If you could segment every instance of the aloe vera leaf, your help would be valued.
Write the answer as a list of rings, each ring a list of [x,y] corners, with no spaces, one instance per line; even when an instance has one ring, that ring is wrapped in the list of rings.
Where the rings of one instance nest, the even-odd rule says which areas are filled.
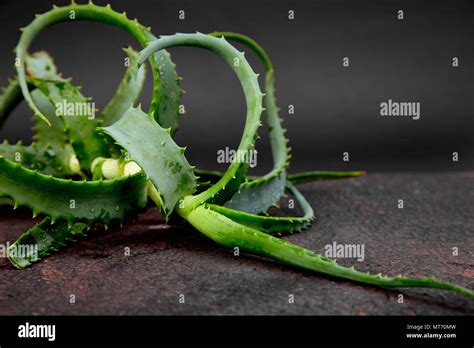
[[[285,169],[288,167],[290,158],[289,149],[287,145],[288,141],[284,135],[285,131],[282,126],[283,119],[279,117],[274,90],[274,73],[272,64],[268,56],[261,46],[252,39],[244,35],[228,32],[215,32],[208,35],[219,37],[224,37],[228,40],[239,42],[253,50],[260,59],[265,69],[265,96],[264,100],[266,109],[267,123],[274,165],[272,170],[264,176],[254,180],[244,182],[239,189],[225,205],[229,208],[255,214],[267,211],[269,208],[277,203],[283,194],[286,186],[286,176]]]
[[[240,224],[257,229],[265,233],[281,235],[300,231],[310,225],[314,218],[314,213],[312,208],[301,193],[290,183],[288,183],[288,188],[293,195],[296,201],[303,211],[304,216],[300,217],[278,217],[262,216],[248,213],[216,205],[210,204],[207,205],[209,208],[223,215]]]
[[[123,115],[123,114],[137,98],[141,90],[145,76],[145,65],[137,72],[135,61],[137,53],[130,48],[126,50],[130,60],[130,64],[116,92],[99,117],[104,120],[105,124],[110,124]],[[41,112],[48,117],[52,126],[46,125],[43,121],[36,117],[34,118],[35,124],[33,128],[36,132],[34,136],[36,143],[47,145],[57,145],[62,146],[68,143],[67,135],[62,122],[56,115],[54,106],[50,100],[41,92],[35,89],[31,92],[31,96]],[[26,70],[28,74],[27,82],[35,88],[34,83],[31,81],[37,78],[40,84],[42,80],[53,81],[65,81],[57,71],[57,69],[51,56],[46,51],[41,51],[30,55],[26,55]],[[98,125],[92,125],[93,128]]]
[[[35,131],[34,139],[37,144],[44,145],[64,145],[68,143],[67,137],[62,123],[60,119],[56,117],[54,105],[49,100],[42,92],[38,91],[32,82],[36,79],[52,81],[65,81],[59,74],[52,58],[46,51],[40,51],[26,56],[26,69],[28,76],[26,79],[32,98],[42,113],[46,115],[51,123],[51,127],[43,122],[38,122],[38,118],[34,118],[35,123],[33,127]],[[3,122],[8,115],[23,99],[19,83],[17,78],[9,81],[9,87],[5,90],[9,92],[0,98],[0,114]],[[14,94],[14,98],[7,94]]]
[[[122,219],[127,213],[144,207],[147,201],[146,191],[147,187],[147,181],[145,175],[139,174],[114,180],[98,181],[74,181],[51,177],[28,169],[20,165],[0,157],[0,196],[12,198],[14,207],[25,206],[33,210],[33,216],[40,214],[45,214],[51,217],[53,221],[60,219],[71,221],[81,220],[86,223],[99,222],[107,223],[113,219]]]
[[[292,184],[297,185],[312,182],[329,180],[346,179],[359,177],[363,176],[367,173],[363,171],[311,171],[309,172],[304,172],[292,174],[287,174],[287,181],[291,182]],[[224,174],[221,172],[213,170],[205,170],[196,168],[194,171],[200,177],[201,181],[205,182],[207,181],[213,183],[220,179]],[[247,180],[250,181],[258,179],[260,177],[254,176],[247,176]]]
[[[0,206],[5,205],[13,205],[13,200],[11,198],[5,197],[0,197]]]
[[[6,87],[2,87],[2,94],[0,97],[0,127],[11,112],[23,99],[21,88],[17,77],[8,80],[8,84]],[[56,73],[56,68],[52,59],[46,52],[42,51],[41,52],[37,52],[31,55],[25,55],[26,63],[26,67],[28,75],[26,79],[29,88],[28,79],[35,75],[43,77],[50,77]]]
[[[33,129],[35,132],[33,138],[37,144],[47,146],[64,146],[69,143],[63,122],[56,114],[55,105],[42,91],[38,90],[33,82],[35,80],[44,81],[65,81],[58,71],[53,59],[46,51],[40,51],[26,56],[26,71],[28,75],[27,80],[31,95],[33,100],[43,114],[47,116],[50,123],[49,125],[36,117],[32,118],[34,123]]]
[[[16,79],[8,79],[8,85],[2,88],[2,94],[0,97],[0,128],[5,121],[7,117],[16,106],[19,105],[23,98],[18,80]]]
[[[163,49],[175,46],[191,46],[203,48],[213,52],[222,58],[230,65],[237,75],[243,87],[247,105],[247,114],[245,128],[238,150],[242,153],[247,153],[254,149],[254,145],[257,135],[257,131],[260,124],[260,117],[263,110],[262,103],[263,94],[261,92],[258,83],[258,75],[254,73],[243,54],[230,45],[224,38],[217,38],[199,33],[193,34],[177,34],[170,36],[163,36],[159,39],[150,43],[145,49],[140,52],[139,61],[140,65],[152,54]],[[245,160],[241,162],[235,162],[230,165],[226,173],[214,186],[195,196],[187,196],[183,201],[183,206],[189,209],[204,202],[216,203],[218,204],[227,201],[238,189],[244,179],[249,165]]]
[[[103,120],[103,125],[109,125],[122,116],[123,114],[137,98],[142,88],[145,77],[146,65],[137,71],[135,62],[137,53],[130,48],[125,50],[128,55],[130,63],[128,68],[113,97],[102,111],[99,118]],[[34,101],[42,113],[47,116],[52,125],[50,127],[37,117],[34,118],[35,124],[34,128],[36,132],[35,136],[36,142],[44,142],[48,144],[58,144],[62,145],[67,143],[67,139],[62,122],[55,114],[54,107],[40,92],[35,90],[30,93]],[[42,51],[26,56],[26,70],[28,74],[28,79],[34,79],[54,81],[55,80],[64,80],[58,72],[53,60],[51,56],[45,51]]]
[[[129,47],[124,51],[127,53],[129,60],[129,65],[124,76],[113,97],[102,111],[99,118],[103,120],[102,126],[107,126],[112,124],[118,120],[130,107],[138,97],[142,89],[145,79],[146,71],[146,67],[144,64],[137,72],[137,66],[136,61],[138,53]]]
[[[97,21],[110,24],[123,29],[132,35],[143,48],[151,40],[155,39],[150,29],[139,24],[137,20],[128,19],[125,12],[121,13],[116,12],[108,5],[103,7],[94,5],[92,2],[82,5],[74,3],[61,7],[53,6],[52,10],[39,15],[26,27],[22,28],[22,34],[15,50],[17,59],[19,63],[16,67],[19,83],[25,99],[36,116],[49,123],[47,118],[36,105],[29,92],[26,80],[24,63],[27,50],[33,39],[44,29],[57,23],[81,20]],[[179,86],[179,78],[174,70],[175,66],[166,52],[159,52],[150,59],[154,82],[153,95],[150,112],[154,114],[156,119],[166,128],[171,123],[173,128],[172,133],[176,130],[179,113],[179,102],[182,92]],[[71,19],[71,13],[74,13],[74,19]],[[162,68],[158,69],[161,63]]]
[[[238,248],[243,251],[271,258],[290,265],[331,276],[386,288],[394,288],[415,287],[440,289],[452,291],[474,299],[474,291],[460,286],[438,280],[434,278],[408,278],[404,276],[391,277],[366,273],[337,264],[335,260],[328,258],[309,250],[295,245],[252,228],[244,226],[209,208],[206,203],[197,207],[186,215],[186,219],[197,229],[205,235],[219,244],[229,248]]]
[[[29,169],[37,171],[44,174],[56,177],[70,177],[75,174],[77,174],[77,168],[74,168],[74,161],[75,157],[74,152],[70,145],[60,146],[54,147],[50,145],[44,146],[34,143],[28,146],[24,146],[20,142],[16,144],[9,144],[5,141],[0,144],[0,156],[6,159],[19,164]]]
[[[120,120],[108,127],[99,129],[114,139],[118,145],[122,146],[147,175],[160,194],[163,202],[163,209],[167,217],[171,214],[176,204],[181,198],[194,192],[197,184],[192,168],[184,156],[185,148],[181,148],[175,143],[170,134],[170,129],[164,129],[149,115],[137,108],[130,108]]]
[[[48,217],[21,235],[7,250],[7,255],[10,261],[16,268],[21,269],[25,268],[33,263],[41,260],[62,248],[68,243],[76,242],[79,237],[85,236],[85,232],[89,229],[89,225],[81,222],[69,224],[63,221],[54,222]]]
[[[66,146],[69,142],[63,123],[60,118],[56,116],[55,108],[50,99],[39,90],[35,89],[30,93],[33,99],[40,110],[49,117],[50,125],[47,124],[36,117],[34,119],[34,124],[33,128],[34,132],[33,139],[35,143],[41,146]]]
[[[61,121],[55,117],[54,108],[48,99],[31,84],[33,78],[56,80],[61,80],[62,78],[58,73],[51,56],[46,51],[41,51],[30,55],[26,55],[26,68],[28,75],[27,80],[28,88],[32,89],[31,94],[32,98],[38,106],[38,107],[52,122],[51,127],[42,122],[36,122],[33,128],[36,132],[34,136],[37,143],[41,145],[56,144],[65,145],[67,142],[65,131]],[[3,89],[4,93],[0,98],[0,127],[11,112],[23,99],[20,86],[17,78],[9,80],[9,86]],[[35,122],[38,118],[34,118]]]
[[[41,51],[31,55],[26,55],[26,67],[28,74],[28,84],[38,89],[32,91],[31,96],[41,111],[49,117],[50,124],[46,125],[42,122],[36,122],[34,129],[36,131],[35,140],[39,145],[64,145],[68,143],[67,135],[69,137],[83,170],[89,170],[91,162],[95,157],[109,155],[108,146],[104,138],[97,135],[95,129],[100,124],[100,120],[90,120],[88,115],[78,115],[58,117],[56,108],[58,104],[84,105],[90,101],[81,95],[78,88],[71,85],[70,81],[63,78],[59,74],[52,58],[48,53]]]
[[[238,192],[235,193],[230,200],[225,203],[224,206],[231,209],[253,214],[258,214],[266,211],[271,207],[277,204],[284,192],[286,184],[286,173],[282,172],[279,176],[263,179],[259,178],[252,181],[247,181],[242,184]]]
[[[93,105],[90,98],[86,98],[80,93],[80,89],[72,85],[69,80],[53,81],[34,79],[32,82],[51,102],[57,109],[60,105],[65,113],[70,107],[82,106],[79,110],[79,114],[67,115],[58,115],[63,123],[68,137],[79,161],[82,171],[89,172],[93,160],[98,157],[108,157],[110,153],[108,144],[106,138],[100,135],[96,132],[96,128],[103,122],[90,113],[96,110],[89,110]],[[88,108],[82,107],[87,105]]]
[[[33,80],[29,77],[30,84],[34,89],[31,93],[32,98],[40,110],[50,118],[50,125],[48,125],[43,122],[36,122],[33,128],[36,131],[33,137],[36,145],[40,148],[57,148],[58,152],[62,152],[63,148],[67,147],[69,142],[67,136],[64,126],[61,121],[56,115],[54,107],[51,100],[41,91],[31,84]],[[0,109],[2,105],[4,105],[0,99]],[[20,95],[20,101],[23,99],[22,95]]]
[[[181,99],[183,92],[179,85],[181,80],[176,71],[176,65],[172,61],[170,55],[166,50],[162,50],[153,55],[159,78],[154,78],[153,89],[154,91],[150,109],[156,121],[165,129],[170,129],[170,134],[173,136],[179,128],[179,108],[181,104]],[[157,39],[150,32],[144,32],[150,42]]]
[[[309,172],[304,172],[293,174],[288,175],[288,180],[292,182],[295,185],[318,181],[333,180],[353,178],[363,176],[367,173],[364,171],[341,171],[343,172],[335,171],[313,171]]]

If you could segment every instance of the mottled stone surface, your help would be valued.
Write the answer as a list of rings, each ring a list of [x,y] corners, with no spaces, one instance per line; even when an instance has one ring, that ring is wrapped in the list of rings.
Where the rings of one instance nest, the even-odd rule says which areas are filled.
[[[4,259],[0,260],[0,314],[305,314],[353,314],[360,315],[383,314],[474,314],[474,301],[449,292],[421,289],[385,290],[298,270],[264,258],[245,255],[235,257],[231,251],[220,247],[190,227],[177,221],[171,226],[163,225],[159,214],[153,208],[134,221],[128,221],[124,228],[113,227],[106,231],[95,231],[91,235],[25,270],[16,270]],[[348,259],[339,260],[344,265],[355,264],[356,268],[375,273],[382,271],[390,275],[424,276],[430,275],[474,289],[474,172],[430,174],[372,174],[363,178],[301,185],[301,190],[315,209],[317,221],[310,229],[284,238],[295,243],[323,253],[325,245],[333,243],[365,244],[365,262]],[[12,241],[33,223],[27,210],[14,211],[3,207],[0,216],[0,242]],[[397,199],[404,199],[404,209],[397,209]],[[398,293],[404,293],[404,304],[398,303]],[[288,294],[294,294],[295,303],[288,304]],[[69,304],[70,293],[75,295],[76,304]],[[185,304],[179,304],[179,294],[185,294]],[[125,247],[130,247],[131,257],[124,256]],[[453,247],[459,248],[459,256],[453,256]]]

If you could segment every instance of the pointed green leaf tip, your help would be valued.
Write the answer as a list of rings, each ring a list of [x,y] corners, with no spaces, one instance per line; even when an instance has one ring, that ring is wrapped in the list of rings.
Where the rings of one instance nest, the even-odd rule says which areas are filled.
[[[37,224],[19,237],[7,250],[7,255],[12,264],[19,269],[23,269],[35,262],[40,260],[48,256],[64,246],[68,243],[76,241],[80,237],[85,236],[85,231],[91,225],[81,222],[68,224],[66,221],[57,222],[53,222],[51,218],[47,217],[41,223]],[[15,250],[23,250],[27,251],[24,253],[16,253]]]
[[[178,201],[185,196],[193,193],[197,185],[197,181],[192,168],[184,156],[183,151],[172,139],[169,131],[159,126],[153,118],[137,108],[130,108],[120,120],[108,127],[99,128],[110,136],[129,153],[130,157],[142,168],[161,195],[164,204],[163,209],[166,216],[170,215]]]
[[[42,120],[49,126],[51,126],[51,123],[47,117],[40,113],[36,113],[35,116],[39,117]]]

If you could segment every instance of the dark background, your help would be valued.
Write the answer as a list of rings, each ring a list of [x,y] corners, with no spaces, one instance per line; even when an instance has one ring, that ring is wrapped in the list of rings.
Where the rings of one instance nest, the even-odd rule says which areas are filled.
[[[376,171],[472,170],[474,166],[473,145],[474,113],[473,86],[473,45],[474,3],[470,1],[224,1],[136,1],[111,1],[113,10],[126,11],[131,18],[137,17],[142,24],[151,25],[155,35],[188,32],[234,31],[246,34],[258,41],[267,51],[275,66],[277,95],[293,150],[292,170],[338,170],[361,169]],[[218,169],[216,151],[226,146],[237,148],[245,119],[245,103],[239,82],[230,67],[208,51],[186,47],[171,50],[179,74],[185,78],[181,85],[187,92],[183,99],[187,112],[182,118],[176,142],[188,146],[187,156],[191,163]],[[103,107],[112,95],[123,74],[123,46],[139,47],[129,35],[120,29],[102,23],[78,22],[55,25],[41,33],[33,43],[30,52],[43,49],[51,52],[60,70],[77,84],[83,85],[83,94],[93,97],[98,107]],[[35,14],[49,10],[53,3],[64,6],[68,1],[15,1],[0,1],[1,42],[0,59],[0,85],[6,84],[7,78],[14,75],[12,50],[20,37],[19,27],[29,24]],[[31,135],[31,113],[25,105],[21,105],[0,132],[0,137],[15,141],[21,138],[28,142]],[[389,99],[396,101],[413,101],[421,103],[421,119],[416,121],[409,118],[384,118],[379,115],[379,104]],[[259,144],[258,173],[268,169],[271,163],[268,141],[264,135]],[[149,102],[152,83],[149,78],[142,94],[142,101]],[[252,54],[247,54],[252,66],[262,73],[262,67]],[[460,161],[454,164],[450,158],[453,151],[460,152]],[[350,152],[351,160],[348,164],[341,160],[343,151]],[[397,9],[405,10],[405,21],[397,20]],[[342,67],[342,57],[350,57],[350,68]],[[461,65],[457,68],[451,67],[452,57],[458,57]],[[178,20],[179,9],[186,10],[186,20]],[[295,104],[295,115],[288,115],[288,104]],[[290,21],[287,17],[289,9],[295,10],[295,20]],[[104,6],[107,1],[96,1]]]

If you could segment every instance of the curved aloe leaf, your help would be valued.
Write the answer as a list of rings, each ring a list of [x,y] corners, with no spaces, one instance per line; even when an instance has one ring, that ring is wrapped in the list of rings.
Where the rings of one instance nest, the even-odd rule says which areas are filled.
[[[65,146],[68,142],[68,136],[77,155],[83,170],[89,170],[92,160],[99,156],[105,156],[109,154],[108,146],[104,138],[97,135],[95,129],[100,124],[100,120],[90,119],[90,115],[82,113],[75,115],[58,117],[56,109],[58,105],[66,107],[84,106],[89,104],[90,100],[83,97],[79,92],[79,88],[72,86],[69,80],[65,80],[59,75],[52,59],[46,52],[42,51],[31,55],[26,55],[26,62],[29,88],[34,87],[31,97],[41,111],[49,117],[49,125],[37,122],[34,128],[36,132],[35,140],[39,145],[48,146]]]
[[[119,27],[130,33],[143,48],[155,38],[149,28],[144,27],[135,20],[128,19],[126,13],[120,13],[113,11],[109,4],[103,7],[94,5],[91,1],[87,4],[81,5],[73,3],[63,7],[54,6],[52,10],[37,16],[28,26],[22,29],[22,34],[16,49],[16,57],[20,64],[16,66],[19,81],[25,100],[34,112],[35,116],[39,117],[48,123],[48,119],[37,106],[30,94],[28,89],[25,72],[25,63],[28,47],[36,36],[47,27],[63,22],[70,22],[71,10],[74,14],[74,20],[85,20],[103,22]],[[173,133],[176,129],[179,112],[179,100],[182,92],[179,86],[179,81],[169,56],[166,52],[159,52],[150,59],[154,81],[154,92],[150,112],[154,114],[158,121],[162,120],[161,125],[168,128],[168,124],[173,124]]]
[[[329,180],[346,179],[359,177],[363,176],[367,173],[363,171],[311,171],[309,172],[304,172],[292,174],[287,174],[287,181],[291,182],[292,184],[297,185],[312,182]],[[200,177],[202,181],[206,182],[207,181],[213,183],[220,179],[224,175],[222,172],[211,170],[195,169],[195,173]],[[259,177],[251,176],[247,176],[247,180],[251,181],[261,178]]]
[[[41,146],[55,146],[59,147],[69,145],[69,140],[63,123],[59,117],[57,117],[55,108],[50,99],[41,91],[36,89],[31,92],[32,98],[38,107],[44,114],[48,116],[50,123],[49,125],[39,119],[35,116],[33,129],[35,133],[33,137],[35,143]]]
[[[57,71],[53,61],[49,54],[43,51],[41,51],[33,54],[25,56],[26,62],[26,68],[28,76],[26,79],[28,88],[35,88],[31,86],[30,79],[36,77],[48,79],[56,79],[61,77],[57,73]],[[11,112],[23,99],[21,88],[18,80],[16,77],[13,79],[9,79],[7,86],[2,88],[2,94],[0,97],[0,127]],[[43,111],[41,106],[38,107]]]
[[[99,117],[103,120],[102,126],[107,126],[112,124],[122,117],[125,113],[132,105],[138,97],[142,89],[144,83],[146,72],[146,66],[143,66],[138,70],[136,62],[138,54],[133,49],[129,48],[125,50],[129,59],[129,65],[123,78],[117,90],[112,98],[105,108],[102,111]]]
[[[243,44],[248,47],[259,57],[266,71],[265,90],[266,94],[265,98],[268,128],[274,163],[272,171],[262,177],[254,178],[242,184],[239,190],[225,205],[226,207],[250,213],[256,214],[267,211],[268,208],[276,204],[283,194],[287,179],[294,183],[300,183],[325,179],[346,178],[363,175],[363,172],[314,172],[302,173],[288,178],[285,170],[288,166],[291,157],[288,142],[284,135],[286,131],[282,126],[283,119],[278,114],[278,109],[274,92],[274,73],[273,66],[268,56],[262,47],[255,41],[247,36],[241,34],[229,32],[215,32],[208,34],[217,37],[224,37],[229,40],[235,41]]]
[[[367,173],[363,171],[347,171],[343,172],[333,171],[313,171],[311,172],[304,172],[293,174],[288,175],[288,180],[292,182],[292,183],[296,185],[306,183],[318,181],[343,179],[352,178],[363,176]]]
[[[242,184],[238,192],[234,194],[230,200],[224,204],[225,207],[236,210],[253,214],[258,214],[266,211],[271,207],[277,204],[284,193],[287,180],[285,172],[281,172],[280,174],[274,177],[273,176],[263,177],[251,181],[247,181]]]
[[[147,180],[143,174],[137,174],[128,178],[103,181],[72,181],[52,177],[27,169],[20,165],[0,157],[0,196],[10,197],[13,201],[14,207],[23,206],[29,207],[33,212],[34,216],[41,213],[48,215],[54,220],[63,219],[70,221],[75,221],[79,219],[86,223],[99,222],[107,223],[112,219],[122,219],[126,213],[144,207],[147,201]]]
[[[296,201],[303,210],[304,216],[300,217],[279,217],[261,216],[235,210],[229,208],[211,204],[206,205],[211,209],[227,217],[240,224],[257,229],[268,234],[278,234],[278,235],[297,232],[309,226],[314,218],[314,213],[312,208],[303,196],[291,183],[287,183],[288,188],[293,195]]]
[[[214,241],[226,247],[233,248],[237,247],[244,251],[259,255],[266,256],[284,263],[320,273],[336,277],[387,288],[418,287],[441,289],[453,291],[474,299],[474,292],[466,288],[431,278],[408,278],[404,276],[391,277],[366,273],[337,264],[335,260],[327,258],[319,254],[264,233],[256,229],[242,225],[210,208],[206,203],[196,208],[188,214],[186,218],[194,227]]]
[[[62,80],[61,76],[59,75],[52,59],[47,52],[41,51],[30,55],[26,55],[26,67],[28,75],[27,80],[28,88],[33,89],[31,93],[32,98],[35,102],[40,110],[53,121],[50,127],[43,122],[36,122],[33,128],[36,132],[34,136],[36,141],[40,145],[53,145],[58,144],[63,145],[67,144],[67,140],[62,123],[55,116],[54,108],[46,97],[33,86],[31,82],[35,78],[55,80]],[[10,113],[23,99],[20,86],[17,78],[10,80],[8,87],[3,89],[3,94],[0,98],[0,126],[6,120]],[[34,121],[39,120],[36,117]]]
[[[153,115],[156,121],[165,129],[170,129],[170,133],[173,137],[179,127],[179,109],[183,92],[179,85],[181,79],[176,72],[176,66],[171,60],[170,54],[166,50],[162,50],[153,55],[153,60],[158,71],[155,77],[153,86],[154,94],[150,107],[150,111]],[[157,39],[151,33],[145,32],[146,37],[150,42]]]
[[[58,72],[53,60],[49,54],[43,50],[30,55],[26,55],[26,70],[28,74],[27,80],[29,87],[33,89],[30,95],[40,111],[49,118],[51,125],[47,125],[38,118],[34,118],[35,142],[39,145],[58,148],[59,151],[69,142],[63,122],[57,117],[55,109],[54,100],[50,100],[41,90],[36,89],[37,85],[55,82],[66,82]],[[105,125],[112,123],[123,115],[123,114],[137,98],[142,88],[145,76],[145,65],[137,72],[135,61],[137,54],[129,47],[126,51],[130,60],[130,64],[116,92],[111,100],[101,113],[100,118],[103,119]],[[6,109],[11,110],[14,106],[9,106],[3,103],[3,99],[0,98],[0,109]],[[12,89],[15,85],[18,92],[19,86],[17,81],[11,81]],[[19,101],[23,98],[20,91]],[[91,127],[95,129],[97,123]],[[103,142],[102,138],[99,142]]]
[[[263,95],[260,90],[257,77],[242,53],[237,50],[232,46],[223,38],[220,39],[199,33],[194,34],[178,34],[170,36],[162,36],[160,39],[150,43],[140,54],[139,63],[141,64],[152,54],[163,49],[175,46],[193,46],[203,48],[212,51],[225,60],[232,68],[237,75],[243,87],[247,105],[247,114],[245,127],[241,142],[238,149],[242,153],[248,153],[254,149],[254,145],[257,135],[257,131],[260,124],[260,117],[263,110],[262,103]],[[216,203],[218,204],[227,201],[238,189],[244,178],[250,163],[244,162],[235,162],[230,165],[225,175],[215,185],[203,192],[195,196],[189,196],[184,199],[182,209],[190,209],[204,202]]]
[[[288,166],[290,157],[289,150],[287,146],[288,141],[284,135],[285,131],[281,124],[283,120],[279,117],[274,91],[274,73],[272,64],[267,54],[259,44],[247,36],[235,33],[227,32],[215,32],[208,35],[219,37],[224,37],[229,40],[239,42],[245,45],[255,52],[264,66],[266,75],[265,80],[265,103],[267,118],[267,123],[274,165],[272,170],[267,174],[255,180],[244,182],[239,189],[239,191],[224,205],[229,208],[255,214],[267,211],[269,208],[277,203],[283,194],[286,186],[286,175],[285,170]]]
[[[0,197],[0,206],[5,205],[13,205],[13,200],[11,198],[5,197]]]
[[[12,110],[22,101],[23,97],[19,83],[17,79],[9,79],[7,87],[2,87],[2,94],[0,97],[0,127],[1,127]]]

